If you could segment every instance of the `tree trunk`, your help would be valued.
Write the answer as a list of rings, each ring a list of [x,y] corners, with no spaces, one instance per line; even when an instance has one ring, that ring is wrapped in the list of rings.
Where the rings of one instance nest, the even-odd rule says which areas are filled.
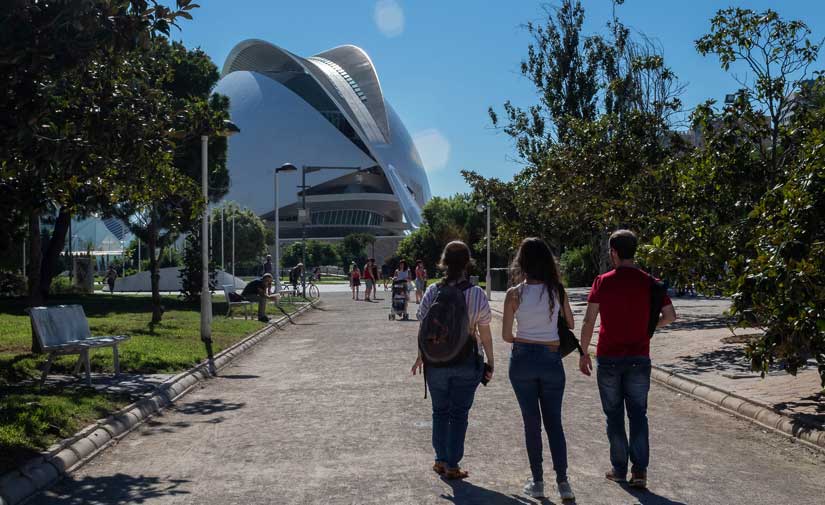
[[[159,266],[158,255],[156,250],[158,241],[158,232],[156,224],[153,219],[148,226],[147,244],[149,259],[149,265],[151,284],[152,298],[152,324],[160,323],[162,319],[163,309],[159,289]]]
[[[61,209],[58,215],[53,232],[41,262],[40,273],[40,291],[45,299],[49,294],[52,280],[57,274],[58,259],[65,245],[67,234],[71,220],[71,215],[68,211]]]
[[[32,210],[29,215],[29,259],[27,272],[28,274],[28,284],[29,306],[33,307],[42,305],[44,298],[40,290],[40,268],[42,255],[40,231],[40,214],[38,210]],[[32,327],[31,342],[31,349],[33,353],[39,353],[41,349]]]

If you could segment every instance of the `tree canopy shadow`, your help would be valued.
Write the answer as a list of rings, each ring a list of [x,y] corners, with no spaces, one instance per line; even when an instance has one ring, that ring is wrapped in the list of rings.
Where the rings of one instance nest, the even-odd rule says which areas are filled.
[[[190,481],[182,479],[162,479],[158,477],[134,476],[120,473],[102,477],[93,477],[89,476],[78,479],[68,477],[58,484],[54,489],[39,496],[35,503],[54,505],[70,505],[135,504],[144,503],[152,499],[168,496],[182,496],[190,493],[179,488]]]
[[[206,416],[222,412],[234,411],[245,407],[246,403],[244,402],[239,403],[225,402],[219,399],[211,399],[207,400],[201,400],[183,404],[174,408],[173,411],[186,415],[199,415]]]

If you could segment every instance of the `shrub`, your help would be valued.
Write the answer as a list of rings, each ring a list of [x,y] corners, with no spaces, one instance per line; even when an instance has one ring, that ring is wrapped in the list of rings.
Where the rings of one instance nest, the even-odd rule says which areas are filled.
[[[598,272],[592,259],[593,255],[593,251],[591,246],[588,245],[577,248],[569,249],[563,253],[560,258],[560,267],[562,276],[568,287],[587,287],[591,285]]]

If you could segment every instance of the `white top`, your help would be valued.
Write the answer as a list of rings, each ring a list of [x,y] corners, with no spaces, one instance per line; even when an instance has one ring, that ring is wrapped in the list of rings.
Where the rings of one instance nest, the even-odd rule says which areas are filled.
[[[518,308],[515,313],[515,317],[517,324],[517,338],[540,342],[559,342],[558,325],[558,320],[560,312],[560,306],[557,293],[553,293],[554,301],[552,315],[550,312],[548,295],[545,284],[528,284],[526,282],[519,285],[518,289],[520,296]]]
[[[397,280],[409,280],[410,276],[410,271],[408,270],[398,270],[396,276]]]

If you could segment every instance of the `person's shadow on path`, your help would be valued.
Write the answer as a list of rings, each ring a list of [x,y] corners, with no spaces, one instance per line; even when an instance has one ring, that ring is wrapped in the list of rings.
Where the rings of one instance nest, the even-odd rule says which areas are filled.
[[[452,488],[453,496],[441,495],[442,498],[456,505],[556,505],[556,503],[545,498],[535,499],[524,496],[512,495],[508,495],[492,490],[477,486],[466,480],[443,480]],[[575,505],[575,501],[565,502],[565,505]]]
[[[675,501],[654,493],[647,489],[644,490],[630,487],[627,483],[622,483],[621,486],[626,492],[634,497],[639,505],[688,505],[683,502]]]

